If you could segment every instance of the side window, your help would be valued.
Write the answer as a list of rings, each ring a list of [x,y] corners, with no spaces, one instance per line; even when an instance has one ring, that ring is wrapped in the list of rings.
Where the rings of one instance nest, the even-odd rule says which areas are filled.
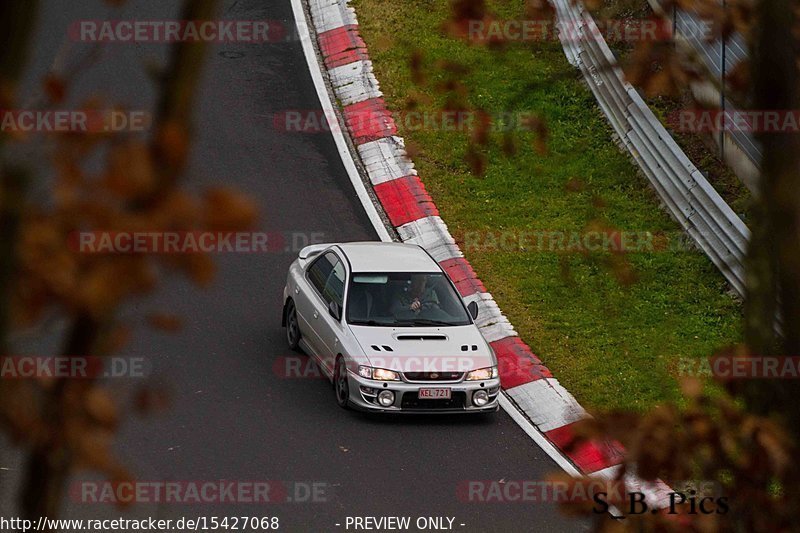
[[[325,285],[338,260],[334,253],[329,252],[316,260],[309,268],[307,274],[309,280],[319,293],[324,295]]]
[[[343,303],[343,296],[345,281],[345,269],[342,262],[337,259],[337,261],[329,275],[323,291],[322,292],[323,297],[327,303],[336,302],[339,306],[341,310]]]

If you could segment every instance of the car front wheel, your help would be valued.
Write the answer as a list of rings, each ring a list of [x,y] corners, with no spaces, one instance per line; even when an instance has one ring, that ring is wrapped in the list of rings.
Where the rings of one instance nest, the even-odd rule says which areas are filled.
[[[341,407],[347,409],[349,408],[349,382],[346,365],[343,357],[339,357],[337,360],[334,376],[334,386],[337,404]]]
[[[295,304],[294,304],[293,300],[288,300],[286,308],[286,330],[287,342],[291,350],[299,350],[300,333]]]

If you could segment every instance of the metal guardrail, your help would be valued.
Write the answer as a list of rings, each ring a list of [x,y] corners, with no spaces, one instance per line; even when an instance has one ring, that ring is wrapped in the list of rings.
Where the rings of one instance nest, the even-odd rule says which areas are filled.
[[[704,71],[707,82],[698,86],[697,82],[690,84],[693,94],[700,101],[717,107],[729,116],[735,116],[740,112],[736,104],[727,96],[725,77],[743,61],[747,59],[749,53],[747,43],[744,37],[736,32],[724,38],[708,39],[708,25],[694,9],[688,8],[680,8],[675,5],[665,8],[662,0],[647,0],[653,11],[672,21],[673,27],[673,38],[680,50],[694,58],[698,66]],[[719,154],[737,174],[741,180],[753,193],[757,193],[762,149],[753,132],[733,128],[729,130],[721,130],[714,140],[719,148]],[[725,8],[725,0],[718,0],[721,8]]]
[[[581,3],[573,0],[552,0],[559,22],[570,28],[570,32],[560,34],[562,46],[570,63],[580,69],[604,113],[624,145],[638,164],[671,214],[719,269],[736,291],[743,296],[745,289],[743,260],[750,234],[745,224],[725,202],[688,158],[643,101],[634,87],[627,82],[616,60],[592,18]]]

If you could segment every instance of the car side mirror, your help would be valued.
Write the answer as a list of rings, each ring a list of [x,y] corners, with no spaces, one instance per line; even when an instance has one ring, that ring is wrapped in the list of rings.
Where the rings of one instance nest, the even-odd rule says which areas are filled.
[[[338,321],[341,319],[341,310],[339,305],[336,301],[331,301],[328,305],[329,314]]]
[[[479,312],[479,308],[477,302],[473,301],[468,304],[467,308],[473,320],[477,318]]]

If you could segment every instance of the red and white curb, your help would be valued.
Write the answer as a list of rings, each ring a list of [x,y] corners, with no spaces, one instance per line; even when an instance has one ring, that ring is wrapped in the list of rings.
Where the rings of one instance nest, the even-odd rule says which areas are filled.
[[[356,15],[348,0],[306,0],[314,32],[307,32],[308,22],[301,0],[291,0],[305,53],[315,81],[320,68],[317,51],[320,55],[335,97],[339,101],[347,132],[356,148],[378,201],[402,241],[422,245],[450,275],[466,302],[476,301],[479,307],[477,325],[497,355],[502,386],[501,405],[512,417],[561,467],[573,476],[588,475],[611,480],[615,476],[623,459],[624,451],[620,443],[606,439],[573,446],[574,424],[589,415],[521,339],[465,258],[441,218],[404,148],[403,139],[397,136],[397,127],[384,101],[364,42],[359,33]],[[630,489],[643,491],[650,507],[664,508],[668,506],[670,488],[662,482],[646,483],[628,475],[626,482]],[[331,97],[325,86],[317,87],[328,120],[338,121],[332,110]],[[374,205],[365,206],[374,224],[381,219]],[[338,145],[343,129],[331,122],[331,129]],[[350,175],[358,192],[361,178]],[[391,240],[384,228],[382,240]],[[312,33],[316,33],[316,51],[314,47]]]

